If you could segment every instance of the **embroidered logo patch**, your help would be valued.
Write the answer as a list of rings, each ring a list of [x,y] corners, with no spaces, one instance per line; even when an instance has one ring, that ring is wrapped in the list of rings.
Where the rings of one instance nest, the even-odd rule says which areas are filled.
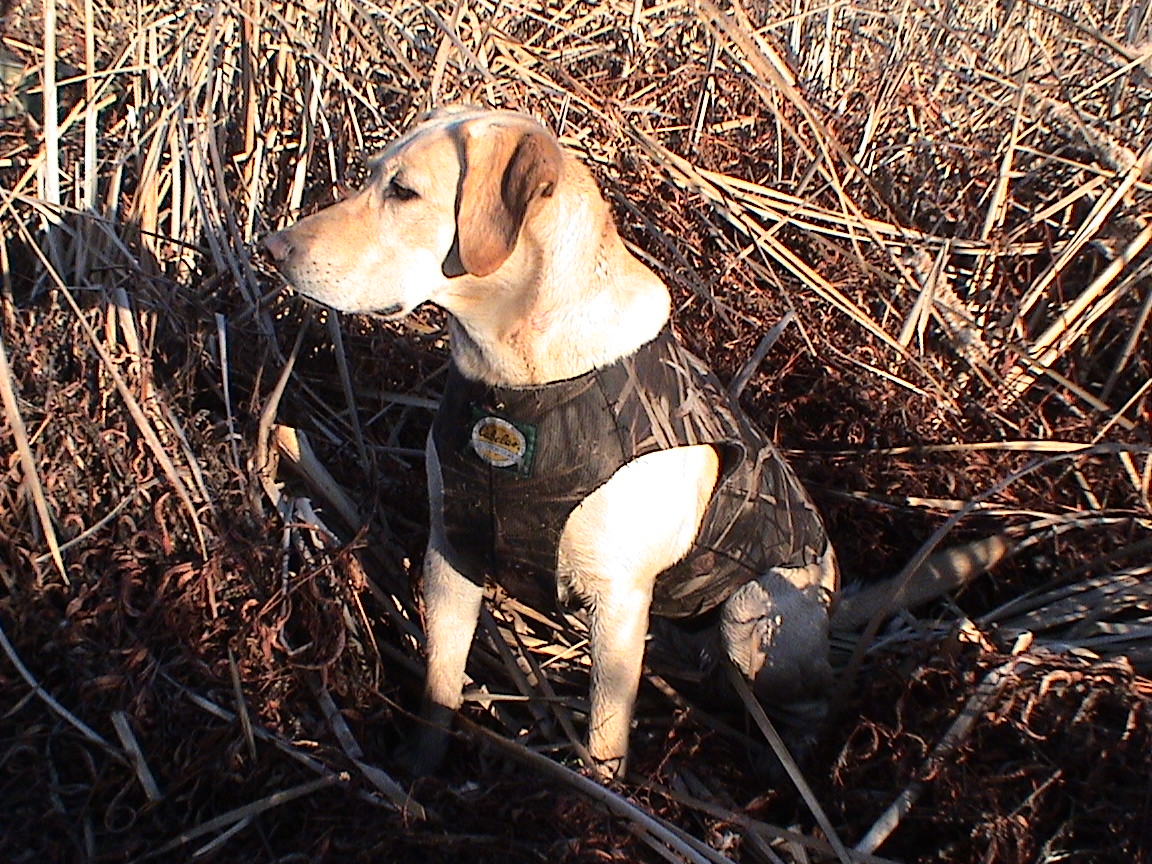
[[[510,421],[498,416],[486,415],[479,418],[472,427],[470,441],[472,449],[481,460],[494,467],[512,469],[523,475],[527,475],[530,471],[535,445],[535,428],[527,424],[523,429]]]

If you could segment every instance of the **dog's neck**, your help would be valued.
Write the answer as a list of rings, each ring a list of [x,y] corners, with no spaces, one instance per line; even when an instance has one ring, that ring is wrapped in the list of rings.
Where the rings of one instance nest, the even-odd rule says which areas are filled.
[[[465,275],[455,279],[453,288],[435,299],[454,317],[452,356],[463,375],[497,386],[527,387],[570,378],[610,364],[654,338],[668,319],[671,299],[664,283],[625,248],[613,223],[611,213],[584,166],[568,158],[563,178],[550,198],[536,200],[510,259],[492,275],[482,278]]]

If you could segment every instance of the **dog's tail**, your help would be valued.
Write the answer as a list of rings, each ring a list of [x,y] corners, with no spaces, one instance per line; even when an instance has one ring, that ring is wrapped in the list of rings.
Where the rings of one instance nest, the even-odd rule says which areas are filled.
[[[932,601],[980,576],[1012,553],[1018,546],[1007,534],[997,534],[938,552],[927,559],[921,567],[905,578],[893,577],[840,597],[832,613],[830,626],[834,630],[851,632],[859,630],[878,614],[888,616],[900,609],[910,608]]]

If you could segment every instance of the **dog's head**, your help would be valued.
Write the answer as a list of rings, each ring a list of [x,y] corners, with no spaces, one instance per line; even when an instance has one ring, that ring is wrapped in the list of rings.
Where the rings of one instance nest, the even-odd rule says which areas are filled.
[[[395,318],[452,290],[455,280],[494,275],[514,253],[524,224],[550,198],[563,170],[563,156],[553,136],[532,118],[513,112],[455,108],[434,111],[375,160],[369,182],[355,195],[268,236],[263,242],[275,265],[297,290],[317,301],[349,313],[376,312]]]

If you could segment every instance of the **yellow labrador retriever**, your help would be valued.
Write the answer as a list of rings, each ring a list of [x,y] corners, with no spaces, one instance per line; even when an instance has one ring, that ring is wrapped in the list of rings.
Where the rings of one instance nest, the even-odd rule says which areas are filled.
[[[589,171],[531,117],[504,111],[445,109],[432,113],[385,151],[361,192],[266,238],[265,248],[288,281],[306,296],[343,312],[403,316],[428,301],[450,312],[452,370],[426,450],[431,526],[423,578],[428,652],[424,712],[431,728],[445,728],[461,702],[464,671],[486,579],[496,579],[540,603],[579,603],[589,611],[592,661],[588,748],[599,774],[622,773],[650,618],[711,620],[726,652],[768,707],[789,707],[810,718],[820,716],[830,678],[827,656],[828,604],[837,587],[837,566],[819,517],[777,451],[746,419],[700,362],[678,344],[669,326],[670,294],[661,280],[626,249]],[[423,769],[433,768],[442,753],[443,733],[428,732],[421,742]]]

